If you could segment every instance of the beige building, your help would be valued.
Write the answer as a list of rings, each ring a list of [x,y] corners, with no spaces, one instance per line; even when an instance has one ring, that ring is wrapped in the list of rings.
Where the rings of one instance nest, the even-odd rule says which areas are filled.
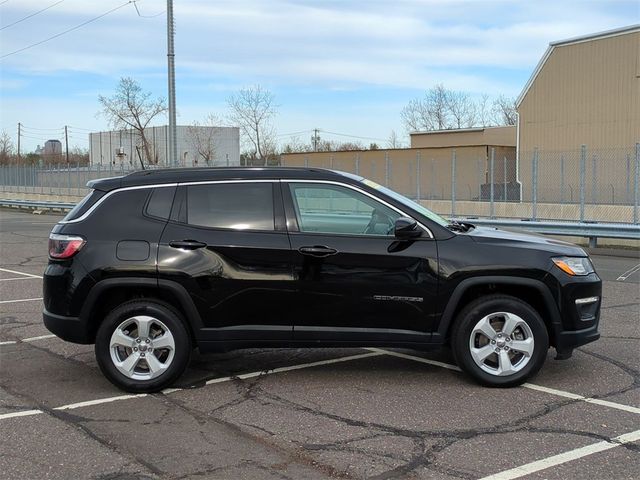
[[[517,130],[515,126],[501,126],[499,127],[483,127],[449,130],[428,131],[414,132],[410,134],[410,142],[412,148],[431,148],[473,146],[483,145],[487,146],[516,147]]]
[[[530,200],[533,171],[532,161],[534,149],[538,149],[539,158],[538,167],[539,200],[572,196],[574,201],[578,200],[581,145],[586,145],[585,180],[586,199],[594,203],[618,203],[622,201],[629,175],[633,170],[635,144],[640,141],[640,24],[619,29],[551,43],[517,100],[518,129],[519,177],[523,185],[523,200]]]
[[[503,127],[421,132],[411,133],[411,148],[331,152],[308,152],[281,155],[281,165],[288,166],[322,167],[356,173],[411,197],[425,199],[449,199],[452,195],[452,179],[455,174],[455,195],[457,200],[468,200],[489,199],[489,167],[491,150],[494,149],[494,195],[496,199],[503,198],[506,190],[508,198],[517,198],[519,188],[516,183],[515,147],[516,139],[515,127]],[[452,163],[455,154],[456,161],[454,170]]]

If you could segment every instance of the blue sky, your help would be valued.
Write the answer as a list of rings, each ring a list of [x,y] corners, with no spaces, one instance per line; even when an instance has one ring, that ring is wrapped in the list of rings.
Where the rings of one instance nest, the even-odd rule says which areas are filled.
[[[385,140],[393,129],[404,135],[400,114],[402,107],[436,83],[477,94],[517,96],[550,42],[640,22],[639,0],[544,1],[489,0],[344,1],[242,0],[233,1],[175,0],[178,124],[187,124],[213,113],[224,118],[226,98],[240,87],[259,84],[275,93],[279,109],[275,124],[278,134],[316,128]],[[88,145],[83,129],[105,130],[109,127],[99,115],[98,94],[110,95],[121,76],[132,76],[156,96],[166,96],[166,25],[164,0],[138,0],[140,14],[154,18],[139,17],[132,3],[86,26],[41,45],[0,59],[0,127],[15,137],[18,121],[27,126],[30,135],[22,140],[27,150],[51,136],[58,136],[65,124],[73,126],[71,144]],[[65,0],[42,13],[13,26],[2,28],[58,0],[0,0],[0,56],[57,34],[120,5],[127,0]],[[167,123],[163,117],[156,124]]]

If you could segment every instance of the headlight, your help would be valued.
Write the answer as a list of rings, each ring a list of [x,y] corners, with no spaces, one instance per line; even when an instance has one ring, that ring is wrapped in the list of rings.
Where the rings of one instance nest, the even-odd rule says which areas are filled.
[[[593,266],[588,257],[557,257],[552,259],[556,266],[569,275],[573,276],[578,275],[580,276],[589,274],[594,272]]]

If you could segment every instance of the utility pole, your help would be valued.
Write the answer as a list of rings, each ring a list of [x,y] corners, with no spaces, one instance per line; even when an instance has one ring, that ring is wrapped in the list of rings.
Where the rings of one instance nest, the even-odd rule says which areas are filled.
[[[314,130],[313,143],[314,152],[315,152],[319,151],[317,150],[319,137],[319,129],[315,128]]]
[[[20,146],[21,128],[21,124],[22,123],[18,122],[18,126],[17,143],[17,164],[20,164],[21,159]]]
[[[174,40],[173,0],[167,0],[167,46],[168,68],[168,97],[169,119],[169,150],[168,155],[170,160],[170,164],[177,166],[178,162],[177,153],[176,113],[175,86]]]
[[[65,155],[66,159],[67,167],[69,167],[69,160],[68,141],[68,134],[67,127],[66,124],[64,128],[65,134],[65,151],[66,151]]]

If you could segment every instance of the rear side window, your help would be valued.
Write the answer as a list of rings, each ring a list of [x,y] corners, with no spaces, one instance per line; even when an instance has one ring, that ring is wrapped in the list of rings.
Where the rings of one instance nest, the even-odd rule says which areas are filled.
[[[146,212],[147,215],[164,219],[168,219],[170,214],[176,187],[164,187],[154,188],[151,194],[147,205]]]
[[[74,220],[80,217],[90,209],[106,192],[101,191],[97,190],[91,190],[79,203],[74,206],[64,218],[63,221],[69,221]]]
[[[273,183],[221,183],[215,184],[187,186],[187,222],[192,225],[216,228],[221,228],[237,230],[274,230]]]

